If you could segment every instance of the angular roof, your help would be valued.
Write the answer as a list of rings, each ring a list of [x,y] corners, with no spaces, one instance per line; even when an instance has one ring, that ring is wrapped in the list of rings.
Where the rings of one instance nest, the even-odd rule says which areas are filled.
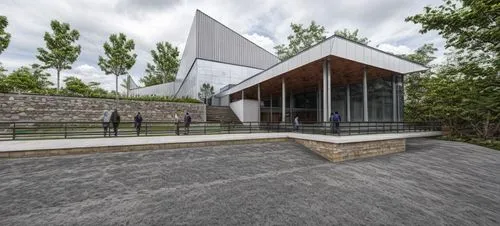
[[[175,84],[176,93],[182,85],[196,59],[200,59],[242,66],[264,70],[279,62],[278,57],[262,48],[236,32],[207,15],[199,10],[197,10],[191,27],[181,60],[179,69],[176,75],[176,86]]]
[[[280,62],[265,70],[249,78],[228,90],[217,95],[223,96],[240,91],[277,76],[310,63],[329,56],[335,56],[362,64],[379,68],[401,74],[405,74],[415,72],[428,70],[428,68],[422,65],[366,45],[349,40],[339,36],[334,35],[311,47],[284,61]]]

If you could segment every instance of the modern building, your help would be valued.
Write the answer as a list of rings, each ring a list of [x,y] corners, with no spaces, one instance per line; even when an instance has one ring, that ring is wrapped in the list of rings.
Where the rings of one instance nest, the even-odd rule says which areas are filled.
[[[427,70],[426,67],[372,47],[334,35],[286,60],[281,61],[275,56],[202,12],[198,10],[191,27],[175,82],[130,90],[132,95],[150,95],[187,96],[197,98],[201,84],[206,83],[212,84],[217,92],[212,99],[212,105],[229,106],[241,121],[281,122],[290,122],[297,113],[303,121],[328,121],[329,115],[334,112],[339,112],[345,121],[403,121],[403,76],[410,73]]]

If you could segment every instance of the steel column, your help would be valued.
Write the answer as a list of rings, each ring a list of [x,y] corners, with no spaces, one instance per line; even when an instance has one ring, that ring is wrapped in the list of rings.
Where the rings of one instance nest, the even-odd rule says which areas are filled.
[[[285,80],[283,76],[282,78],[282,122],[285,122],[286,115],[285,117],[286,111],[286,99]]]
[[[363,70],[363,118],[366,123],[369,119],[368,114],[368,104],[367,87],[367,76],[366,65]]]
[[[350,84],[347,84],[346,91],[347,106],[345,107],[347,108],[346,111],[346,116],[347,122],[350,122],[351,120],[350,103],[351,105],[350,100]]]
[[[396,85],[396,75],[393,75],[392,78],[392,90],[393,108],[393,121],[396,122],[397,120],[397,108]]]
[[[260,84],[261,83],[257,84],[258,102],[258,122],[262,121],[261,120],[261,101],[260,88]]]

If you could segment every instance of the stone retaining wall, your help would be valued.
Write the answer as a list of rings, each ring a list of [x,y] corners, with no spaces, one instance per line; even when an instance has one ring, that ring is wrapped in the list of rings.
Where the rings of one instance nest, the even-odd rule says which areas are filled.
[[[96,121],[101,118],[104,110],[112,110],[115,106],[115,100],[109,99],[89,98],[69,97],[34,95],[4,94],[0,93],[0,121]],[[193,121],[206,121],[206,108],[204,104],[164,102],[142,101],[120,100],[118,103],[118,110],[121,116],[122,121],[132,121],[137,112],[141,112],[145,121],[157,121],[174,120],[174,114],[177,112],[189,112],[192,117]]]
[[[334,143],[311,140],[295,139],[295,142],[299,143],[332,162],[339,162],[343,161],[376,156],[405,151],[406,139],[396,139],[390,140],[370,141],[350,143]]]

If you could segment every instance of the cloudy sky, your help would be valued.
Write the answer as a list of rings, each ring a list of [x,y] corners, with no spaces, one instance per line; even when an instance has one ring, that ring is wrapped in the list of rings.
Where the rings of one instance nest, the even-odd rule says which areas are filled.
[[[433,43],[440,49],[438,61],[442,60],[444,41],[436,33],[418,34],[419,26],[403,21],[406,16],[421,12],[426,5],[439,5],[442,0],[275,0],[240,1],[228,0],[95,0],[0,0],[0,15],[8,16],[9,24],[7,30],[12,36],[9,47],[0,56],[0,62],[10,71],[19,67],[37,62],[36,56],[36,47],[44,47],[43,33],[50,30],[50,21],[54,19],[68,23],[80,32],[79,42],[83,51],[71,70],[63,72],[63,76],[77,76],[88,82],[92,81],[101,82],[103,87],[110,90],[114,89],[114,78],[101,72],[97,65],[98,56],[103,54],[102,45],[112,33],[122,32],[135,41],[138,58],[131,72],[136,82],[143,76],[146,63],[151,60],[149,52],[155,47],[155,42],[168,41],[179,47],[182,53],[196,9],[202,11],[253,41],[257,44],[274,53],[273,46],[286,42],[286,38],[290,32],[290,22],[308,24],[313,20],[324,26],[330,36],[336,30],[345,28],[352,29],[358,28],[361,35],[371,39],[370,45],[394,53],[409,53],[425,43]]]

